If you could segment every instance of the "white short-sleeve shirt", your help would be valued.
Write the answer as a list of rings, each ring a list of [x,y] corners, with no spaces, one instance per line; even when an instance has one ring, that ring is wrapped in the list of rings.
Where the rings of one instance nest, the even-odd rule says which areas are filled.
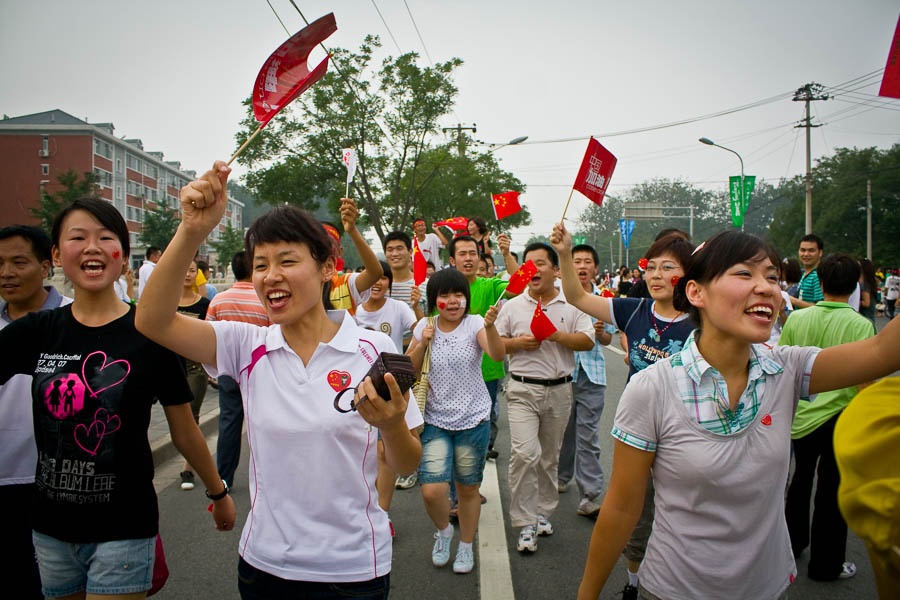
[[[286,343],[279,325],[264,327],[233,321],[211,322],[217,337],[217,365],[204,365],[211,376],[228,375],[240,383],[250,452],[250,485],[251,508],[240,538],[239,555],[252,566],[283,579],[311,581],[364,581],[390,573],[392,554],[390,529],[387,514],[378,506],[376,489],[378,433],[355,412],[343,414],[335,410],[333,400],[342,389],[359,385],[380,352],[396,352],[393,342],[383,333],[361,329],[346,311],[328,311],[329,318],[341,325],[335,337],[326,344],[321,342],[306,366]],[[416,403],[410,400],[405,418],[410,429],[423,423]]]
[[[360,326],[365,328],[381,332],[390,337],[395,344],[397,352],[402,353],[404,332],[410,331],[416,322],[415,312],[405,303],[390,298],[386,298],[385,303],[380,309],[371,312],[366,310],[364,305],[359,305],[356,310],[355,317]]]

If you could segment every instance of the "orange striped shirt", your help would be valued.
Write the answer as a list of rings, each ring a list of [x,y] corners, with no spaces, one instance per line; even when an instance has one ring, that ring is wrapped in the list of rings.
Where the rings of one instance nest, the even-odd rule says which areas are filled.
[[[207,313],[206,320],[211,321],[237,321],[249,323],[264,327],[271,324],[264,307],[250,282],[238,281],[230,288],[217,294],[210,303]]]

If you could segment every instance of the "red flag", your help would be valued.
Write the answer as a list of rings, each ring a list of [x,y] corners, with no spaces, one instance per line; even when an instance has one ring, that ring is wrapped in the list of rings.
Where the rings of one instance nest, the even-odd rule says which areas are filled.
[[[509,191],[499,194],[491,195],[495,219],[500,220],[517,213],[522,210],[518,199],[520,193],[516,191]]]
[[[580,192],[597,205],[601,205],[615,167],[618,160],[612,154],[595,139],[591,137],[574,185],[574,189]]]
[[[467,231],[468,218],[464,217],[451,217],[441,221],[434,222],[434,227],[445,226],[455,231]]]
[[[558,330],[544,312],[539,298],[530,326],[531,332],[539,342],[547,338]]]
[[[427,263],[419,247],[418,241],[414,237],[413,246],[413,266],[414,284],[417,286],[421,285],[426,279]]]
[[[510,278],[505,291],[509,294],[514,295],[520,294],[524,291],[528,284],[537,273],[537,266],[530,260],[522,265]]]
[[[283,108],[322,77],[327,69],[328,59],[327,55],[311,72],[308,67],[307,60],[312,49],[337,30],[334,14],[330,13],[312,23],[295,34],[280,46],[264,63],[255,82],[252,97],[254,115],[263,127]]]
[[[878,95],[887,97],[900,98],[900,18],[898,18],[898,23],[896,27],[889,53],[880,89]]]

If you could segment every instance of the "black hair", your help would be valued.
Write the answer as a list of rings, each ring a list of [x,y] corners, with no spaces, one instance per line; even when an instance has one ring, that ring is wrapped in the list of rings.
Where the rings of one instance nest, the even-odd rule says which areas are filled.
[[[477,250],[477,243],[475,239],[468,235],[463,235],[455,237],[451,240],[448,249],[449,255],[451,258],[455,258],[455,252],[457,244],[461,242],[470,242],[476,245],[476,252]]]
[[[511,251],[510,252],[510,253],[516,261],[517,263],[519,258],[518,253]]]
[[[787,284],[792,285],[799,282],[802,276],[802,270],[799,262],[796,258],[788,257],[782,261],[781,268],[781,279]]]
[[[543,242],[534,242],[525,247],[523,254],[523,260],[527,260],[527,256],[530,252],[540,250],[542,249],[546,251],[551,262],[554,267],[559,267],[559,262],[558,255],[554,248],[548,244]]]
[[[388,264],[384,261],[379,261],[383,272],[382,276],[388,278],[388,293],[392,291],[393,276],[392,272]]]
[[[591,254],[593,260],[595,265],[599,267],[599,256],[596,250],[591,246],[587,244],[577,244],[572,248],[571,252],[574,258],[574,254],[578,252],[587,252]]]
[[[390,231],[385,237],[384,244],[385,249],[389,242],[398,240],[403,242],[408,250],[412,250],[412,240],[410,236],[406,233],[398,230]]]
[[[284,242],[305,244],[314,260],[321,266],[327,259],[333,256],[333,245],[331,236],[326,232],[319,221],[306,211],[293,206],[285,205],[276,207],[259,217],[252,223],[245,236],[245,246],[250,262],[252,260],[256,245],[260,244]]]
[[[87,196],[75,200],[66,206],[55,216],[51,230],[51,238],[54,245],[59,246],[62,223],[74,210],[82,210],[88,213],[105,228],[115,234],[122,246],[123,256],[126,260],[130,255],[130,238],[126,223],[120,212],[109,202],[98,197]]]
[[[673,305],[677,310],[687,313],[699,329],[702,325],[699,309],[690,303],[685,292],[687,283],[692,280],[704,284],[717,279],[733,266],[739,263],[753,263],[767,258],[777,267],[780,263],[780,257],[776,249],[770,244],[754,235],[736,230],[726,230],[715,235],[697,248],[684,268],[685,274],[674,288]]]
[[[14,237],[21,237],[30,243],[33,253],[39,262],[52,261],[52,243],[50,237],[40,228],[33,226],[15,224],[6,227],[0,228],[0,241]]]
[[[863,281],[868,288],[868,290],[872,296],[870,302],[874,302],[877,288],[877,283],[874,266],[871,260],[867,258],[862,258],[860,261],[861,273]]]
[[[665,254],[669,254],[673,256],[678,263],[684,268],[689,261],[694,248],[692,243],[680,235],[674,233],[662,237],[656,240],[647,251],[645,256],[648,260],[657,258]]]
[[[817,245],[819,251],[824,250],[824,243],[821,237],[815,234],[810,233],[805,235],[800,238],[800,242],[815,242]]]
[[[466,300],[466,314],[470,311],[471,298],[468,280],[458,271],[454,269],[444,269],[436,271],[428,281],[426,289],[427,307],[429,313],[434,313],[436,307],[437,297],[442,294],[451,293],[463,293]]]
[[[420,215],[415,217],[414,217],[412,221],[413,225],[415,225],[415,223],[419,221],[426,222],[424,217]]]
[[[247,254],[244,250],[235,253],[231,260],[231,268],[236,280],[241,281],[247,280],[250,275],[250,266],[247,258]]]
[[[204,276],[208,270],[209,271],[210,267],[207,261],[200,260],[196,260],[196,265],[198,270],[204,272]]]
[[[820,285],[824,293],[833,296],[848,296],[853,293],[860,279],[861,269],[858,261],[850,255],[843,253],[830,253],[824,257],[817,268]]]
[[[161,248],[154,246],[148,246],[146,251],[145,254],[145,259],[150,261],[150,257],[157,253],[162,251]]]
[[[676,235],[683,238],[687,241],[691,241],[691,236],[687,233],[682,230],[675,228],[669,227],[671,228],[665,228],[659,231],[656,235],[654,241],[660,240],[664,237],[671,235]]]
[[[485,219],[479,216],[473,216],[468,219],[469,222],[474,222],[476,225],[480,234],[485,236],[487,232],[487,228]]]

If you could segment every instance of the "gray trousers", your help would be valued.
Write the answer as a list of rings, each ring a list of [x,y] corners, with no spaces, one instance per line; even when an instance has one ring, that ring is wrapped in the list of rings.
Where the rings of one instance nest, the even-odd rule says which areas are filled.
[[[579,364],[577,375],[577,380],[573,382],[573,406],[563,439],[558,470],[558,482],[568,484],[574,477],[582,496],[594,499],[601,495],[604,481],[604,476],[600,461],[599,425],[604,405],[605,385],[599,385],[592,382]]]

